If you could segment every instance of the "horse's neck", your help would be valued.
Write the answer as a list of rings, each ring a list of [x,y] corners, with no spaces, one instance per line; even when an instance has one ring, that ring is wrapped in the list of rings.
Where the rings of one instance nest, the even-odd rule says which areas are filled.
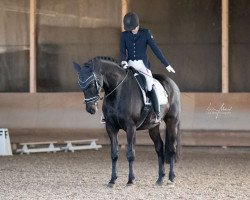
[[[106,93],[111,91],[117,87],[119,83],[123,80],[126,75],[126,74],[125,70],[124,70],[118,66],[114,64],[110,64],[112,65],[102,65],[101,73],[102,73],[104,80],[104,86],[103,86]]]

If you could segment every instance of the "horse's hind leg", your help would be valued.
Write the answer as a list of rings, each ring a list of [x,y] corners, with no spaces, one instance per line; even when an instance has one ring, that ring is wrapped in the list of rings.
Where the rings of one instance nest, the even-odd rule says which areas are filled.
[[[162,185],[164,176],[165,176],[164,158],[163,142],[160,135],[159,129],[159,125],[149,130],[149,134],[154,143],[156,152],[157,152],[158,157],[159,171],[159,176],[157,181],[156,182],[157,185]]]
[[[177,160],[179,152],[179,144],[180,146],[178,139],[179,141],[179,120],[175,118],[169,118],[165,120],[166,124],[166,129],[165,148],[165,154],[166,162],[170,164],[169,179],[170,183],[173,183],[175,177],[174,168],[174,161]]]
[[[111,145],[111,153],[112,165],[112,169],[111,180],[109,182],[109,186],[112,187],[114,185],[117,178],[117,168],[116,166],[118,158],[119,151],[118,150],[118,130],[114,130],[113,127],[110,126],[106,124],[106,129],[110,139]]]
[[[135,178],[134,173],[134,166],[135,152],[134,148],[135,140],[136,127],[132,125],[130,127],[129,125],[126,131],[127,135],[127,159],[129,163],[129,173],[127,185],[132,185]]]

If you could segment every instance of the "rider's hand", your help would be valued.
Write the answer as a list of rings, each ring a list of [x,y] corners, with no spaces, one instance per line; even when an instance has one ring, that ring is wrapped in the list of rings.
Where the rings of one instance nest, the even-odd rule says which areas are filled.
[[[165,68],[170,72],[176,73],[175,72],[175,70],[169,65]]]
[[[127,61],[122,61],[121,64],[124,69],[127,69],[128,65]]]

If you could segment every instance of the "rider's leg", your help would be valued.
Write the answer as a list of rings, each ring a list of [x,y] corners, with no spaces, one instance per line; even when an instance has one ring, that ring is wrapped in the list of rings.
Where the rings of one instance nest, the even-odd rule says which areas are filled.
[[[134,68],[140,73],[143,75],[144,75],[145,79],[146,79],[147,91],[151,91],[152,90],[153,80],[152,74],[151,70],[147,69],[147,68],[144,64],[142,60],[137,60],[133,61],[129,60],[128,64]]]
[[[153,83],[153,77],[151,72],[152,71],[146,68],[145,69],[144,75],[146,80],[147,86],[148,91],[150,99],[151,99],[153,107],[154,110],[156,115],[156,119],[155,123],[157,123],[161,121],[160,116],[160,107],[158,99],[156,92],[155,87]]]
[[[144,73],[146,67],[145,66],[142,60],[133,60],[135,61],[129,60],[128,63],[129,66],[131,66],[138,71]]]
[[[153,78],[151,70],[147,69],[142,60],[135,61],[131,61],[131,59],[128,63],[130,67],[131,66],[143,74],[146,80],[147,88],[149,95],[150,98],[152,102],[154,110],[156,114],[156,123],[160,122],[160,108],[158,100],[155,89],[153,83]]]
[[[153,89],[149,92],[153,107],[156,115],[156,119],[155,123],[157,123],[161,121],[160,116],[160,107],[158,99],[156,93],[155,87],[153,84],[152,88]]]

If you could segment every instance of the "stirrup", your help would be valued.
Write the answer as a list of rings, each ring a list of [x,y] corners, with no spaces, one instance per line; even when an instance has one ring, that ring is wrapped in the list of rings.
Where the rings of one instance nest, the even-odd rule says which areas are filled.
[[[161,123],[161,119],[159,115],[158,117],[157,113],[155,119],[154,123]]]
[[[161,119],[157,117],[156,116],[154,123],[161,123]]]
[[[103,114],[102,114],[100,122],[101,124],[105,124],[106,122],[106,120]]]

